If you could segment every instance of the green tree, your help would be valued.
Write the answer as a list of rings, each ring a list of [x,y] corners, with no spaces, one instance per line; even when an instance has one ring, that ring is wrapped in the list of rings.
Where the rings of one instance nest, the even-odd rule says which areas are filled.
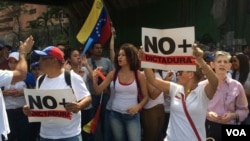
[[[69,32],[69,28],[67,23],[65,24],[64,20],[69,18],[68,17],[68,16],[62,7],[53,6],[49,6],[49,10],[51,14],[51,17],[55,20],[59,22],[59,25],[56,27],[60,27],[59,28],[60,33],[57,32],[56,35],[54,35],[55,38],[54,39],[56,43],[66,43],[68,42]]]
[[[51,43],[50,36],[50,28],[48,28],[54,24],[55,23],[53,23],[51,14],[49,10],[47,12],[43,12],[37,19],[41,24],[41,25],[44,29],[47,35],[46,37],[47,39],[46,43],[49,44]]]
[[[41,21],[37,20],[32,20],[34,21],[28,21],[28,25],[29,24],[26,28],[27,28],[31,29],[27,31],[29,32],[26,34],[33,35],[34,39],[36,40],[34,44],[34,46],[38,48],[42,48],[44,45],[45,38],[43,37],[46,37],[41,35],[44,35],[45,31],[44,33],[43,27],[41,27],[42,25]]]
[[[25,5],[22,4],[24,3],[19,2],[15,2],[0,0],[1,5],[0,8],[5,10],[7,14],[3,15],[6,18],[13,18],[13,28],[12,32],[16,37],[16,39],[13,39],[13,45],[17,43],[14,42],[17,42],[21,40],[22,35],[22,31],[20,21],[20,17],[21,15],[26,13],[27,11]]]

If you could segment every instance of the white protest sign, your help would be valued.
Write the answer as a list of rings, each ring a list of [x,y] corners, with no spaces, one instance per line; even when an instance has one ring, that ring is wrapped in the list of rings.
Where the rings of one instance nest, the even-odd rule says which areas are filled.
[[[24,89],[24,94],[26,102],[30,108],[32,112],[31,115],[28,116],[29,122],[39,122],[47,120],[47,121],[64,123],[70,121],[72,117],[72,113],[66,110],[65,108],[65,104],[76,101],[76,99],[73,93],[72,89],[66,89],[46,90],[28,89]]]
[[[142,43],[145,55],[144,56],[141,60],[141,67],[144,68],[151,68],[165,70],[179,70],[194,71],[196,70],[195,63],[195,59],[192,54],[192,45],[194,42],[195,35],[194,31],[194,27],[182,27],[184,28],[162,29],[142,28]]]

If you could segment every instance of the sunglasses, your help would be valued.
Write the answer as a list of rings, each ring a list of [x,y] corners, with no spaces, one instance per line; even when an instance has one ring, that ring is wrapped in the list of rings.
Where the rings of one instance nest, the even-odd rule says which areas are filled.
[[[177,71],[176,74],[176,76],[181,76],[183,72],[184,71]]]

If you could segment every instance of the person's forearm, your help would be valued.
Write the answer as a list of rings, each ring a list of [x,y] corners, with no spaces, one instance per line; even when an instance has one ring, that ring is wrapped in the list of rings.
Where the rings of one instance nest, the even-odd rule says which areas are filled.
[[[158,89],[155,87],[154,87],[153,91],[150,93],[149,94],[150,98],[154,100],[162,93],[162,91]]]
[[[26,60],[26,56],[30,51],[31,50],[34,43],[33,37],[31,36],[29,36],[25,41],[25,42],[20,41],[19,54],[19,61],[17,65],[15,70],[13,72],[13,77],[11,83],[16,83],[16,82],[24,80],[26,76],[28,68]]]
[[[200,68],[201,66],[201,68],[203,72],[206,76],[210,84],[211,82],[212,86],[213,84],[216,89],[218,85],[218,79],[215,73],[209,65],[207,65],[207,63],[202,59],[204,58],[200,58],[196,60],[198,61]]]
[[[197,59],[199,65],[202,70],[202,71],[207,78],[209,83],[208,84],[206,88],[206,93],[209,99],[212,99],[217,89],[218,85],[219,82],[217,77],[215,73],[209,65],[207,65],[207,63],[202,59],[204,58],[201,58]]]
[[[246,105],[246,108],[242,108],[241,110],[236,110],[235,113],[236,120],[238,120],[238,122],[242,122],[243,121],[247,118],[249,111]]]
[[[114,63],[114,58],[115,60],[114,56],[115,58],[114,44],[114,35],[112,34],[110,42],[110,49],[109,47],[110,55],[110,59],[112,63],[113,65]]]
[[[25,79],[28,69],[26,58],[27,53],[23,52],[18,53],[20,54],[19,58],[19,62],[17,66],[16,65],[16,70],[19,70],[22,74],[23,78]]]
[[[97,80],[93,80],[95,79],[91,80],[93,81],[93,88],[95,92],[97,95],[101,94],[103,90],[100,90],[100,88],[98,86]]]
[[[14,71],[14,78],[13,76],[12,83],[13,83],[24,80],[26,77],[27,72],[28,68],[26,58],[26,54],[28,54],[24,52],[20,52],[19,55],[19,61],[17,65],[15,70]]]
[[[79,102],[78,102],[80,109],[83,109],[87,107],[91,102],[92,101],[91,96],[88,96],[86,97]]]

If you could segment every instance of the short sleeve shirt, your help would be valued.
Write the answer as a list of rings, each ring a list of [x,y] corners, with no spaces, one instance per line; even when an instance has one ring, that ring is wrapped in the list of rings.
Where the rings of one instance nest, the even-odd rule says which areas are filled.
[[[5,105],[2,93],[2,91],[0,88],[0,134],[2,134],[6,137],[7,135],[10,131],[7,117]],[[13,77],[13,72],[11,71],[4,70],[6,71],[0,70],[0,87],[2,87],[6,85],[10,84]]]

